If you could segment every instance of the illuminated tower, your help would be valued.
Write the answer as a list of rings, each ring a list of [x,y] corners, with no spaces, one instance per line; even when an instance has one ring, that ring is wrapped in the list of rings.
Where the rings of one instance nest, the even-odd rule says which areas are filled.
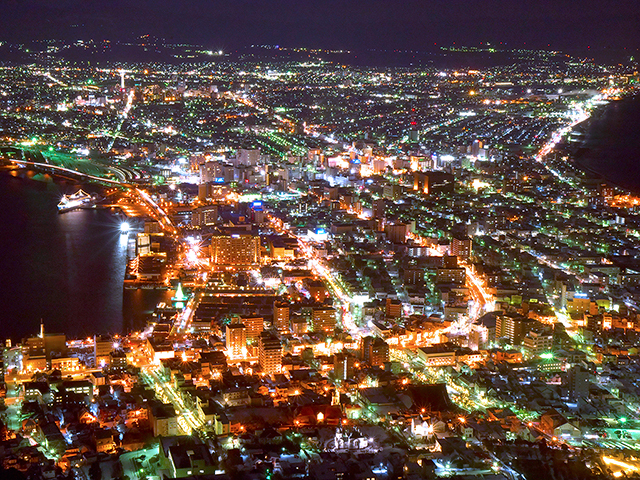
[[[415,142],[419,141],[419,128],[418,123],[416,119],[415,108],[411,108],[410,123],[409,133],[408,137],[410,142]]]
[[[120,70],[120,87],[123,91],[125,88],[125,72],[124,70]]]

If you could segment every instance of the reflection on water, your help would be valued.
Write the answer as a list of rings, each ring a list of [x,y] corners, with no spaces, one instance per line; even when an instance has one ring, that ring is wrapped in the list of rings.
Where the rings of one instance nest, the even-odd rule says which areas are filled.
[[[122,290],[127,257],[127,240],[120,232],[120,217],[109,211],[100,209],[82,210],[58,214],[56,206],[63,192],[68,193],[77,188],[72,185],[35,181],[0,173],[0,301],[3,307],[0,338],[11,338],[15,341],[38,332],[41,317],[48,332],[62,332],[71,337],[91,335],[95,333],[117,333],[144,326],[146,313],[152,311],[157,301],[171,297],[171,292],[147,290]]]

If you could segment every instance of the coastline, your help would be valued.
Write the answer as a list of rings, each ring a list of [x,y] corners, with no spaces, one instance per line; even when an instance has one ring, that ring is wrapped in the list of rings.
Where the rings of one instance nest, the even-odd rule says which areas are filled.
[[[4,286],[0,299],[5,305],[4,317],[6,322],[3,337],[16,341],[36,332],[42,318],[48,331],[63,331],[71,338],[110,332],[123,333],[123,282],[126,263],[126,252],[119,242],[117,213],[104,208],[83,210],[62,214],[58,213],[57,202],[64,191],[80,188],[78,184],[62,180],[34,178],[26,175],[13,175],[0,171],[0,206],[3,231],[0,241],[0,279]]]
[[[41,317],[50,331],[63,331],[71,338],[82,338],[95,334],[124,334],[143,328],[158,302],[171,298],[171,288],[149,288],[143,285],[130,285],[125,282],[127,244],[122,244],[118,218],[122,218],[124,212],[119,208],[112,209],[110,205],[100,205],[96,208],[78,210],[60,214],[55,206],[63,193],[72,193],[80,188],[93,191],[103,191],[106,187],[90,182],[82,182],[38,173],[28,174],[26,169],[0,169],[0,206],[4,207],[0,215],[5,225],[0,250],[0,278],[5,286],[0,297],[8,306],[4,317],[12,327],[4,329],[3,337],[16,341],[37,332]]]
[[[593,178],[636,195],[640,195],[640,168],[636,180],[626,175],[626,180],[619,174],[620,160],[617,156],[617,150],[606,151],[606,145],[601,144],[598,135],[609,139],[608,130],[612,128],[611,123],[604,120],[608,116],[617,116],[622,115],[618,111],[622,105],[623,109],[629,106],[640,109],[640,92],[623,98],[611,101],[607,104],[597,108],[586,120],[575,126],[572,131],[580,134],[580,138],[574,141],[566,140],[558,145],[557,152],[568,156],[571,163],[577,168]],[[640,142],[637,146],[638,153],[640,156]]]

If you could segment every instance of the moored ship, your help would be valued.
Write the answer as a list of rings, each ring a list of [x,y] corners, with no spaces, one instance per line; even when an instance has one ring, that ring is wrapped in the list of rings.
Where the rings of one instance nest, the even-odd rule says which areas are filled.
[[[75,193],[71,195],[64,195],[58,205],[58,212],[62,213],[81,208],[94,208],[96,205],[97,199],[93,196],[80,189]]]

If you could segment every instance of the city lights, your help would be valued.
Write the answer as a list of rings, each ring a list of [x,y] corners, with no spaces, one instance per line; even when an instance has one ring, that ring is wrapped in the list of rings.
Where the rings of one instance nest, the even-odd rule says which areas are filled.
[[[2,233],[7,237],[6,313],[2,378],[4,468],[53,476],[98,477],[98,466],[107,475],[133,478],[252,475],[261,478],[360,476],[553,478],[624,478],[640,471],[632,452],[640,448],[640,410],[636,389],[640,300],[640,200],[631,163],[624,168],[609,158],[616,144],[635,142],[633,133],[613,142],[636,103],[640,85],[631,50],[606,63],[591,57],[506,43],[436,44],[433,52],[370,50],[367,56],[355,51],[257,44],[241,48],[166,41],[149,33],[126,41],[78,39],[0,44],[13,60],[0,69],[0,190],[9,196]],[[631,186],[621,187],[620,171]]]

